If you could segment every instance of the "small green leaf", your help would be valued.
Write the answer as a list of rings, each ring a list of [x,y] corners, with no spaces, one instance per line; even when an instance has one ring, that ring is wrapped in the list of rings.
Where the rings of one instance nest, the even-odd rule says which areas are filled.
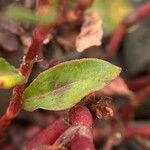
[[[17,69],[16,69],[7,62],[4,60],[6,59],[0,58],[0,89],[7,89],[12,87],[24,80],[24,77],[18,74]]]
[[[61,110],[69,108],[73,106],[80,101],[83,97],[92,92],[98,90],[102,89],[103,87],[107,85],[119,75],[121,69],[105,61],[98,59],[91,58],[89,59],[84,59],[74,60],[63,63],[60,64],[40,74],[25,90],[23,94],[23,105],[24,109],[28,111],[32,111],[37,109],[40,108],[50,110]]]
[[[54,21],[56,17],[56,10],[54,9],[51,10],[47,15],[43,16],[39,16],[35,14],[35,12],[29,10],[23,7],[19,6],[15,6],[11,7],[7,7],[9,8],[6,10],[6,16],[10,17],[9,18],[14,20],[17,21],[24,23],[28,23],[26,22],[33,24],[47,25],[48,24]]]

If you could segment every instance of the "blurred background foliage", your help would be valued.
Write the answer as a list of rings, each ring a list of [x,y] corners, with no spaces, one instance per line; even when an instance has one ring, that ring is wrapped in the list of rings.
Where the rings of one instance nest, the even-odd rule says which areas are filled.
[[[88,11],[96,11],[102,18],[103,22],[103,26],[104,30],[109,31],[107,32],[112,31],[113,31],[125,15],[126,16],[129,12],[130,11],[131,11],[133,7],[132,6],[127,0],[113,0],[115,1],[107,0],[95,0],[91,7],[90,7]]]
[[[103,21],[103,27],[106,32],[112,32],[116,27],[123,17],[128,14],[130,10],[132,10],[133,7],[132,6],[128,1],[129,0],[113,0],[115,1],[107,0],[94,0],[93,4],[92,5],[88,10],[87,8],[87,12],[93,11],[98,13],[101,17]],[[24,22],[22,23],[28,22],[32,24],[46,24],[50,22],[48,21],[53,21],[56,16],[56,10],[59,3],[59,0],[54,1],[54,0],[52,2],[53,10],[48,13],[48,15],[44,16],[41,17],[36,15],[33,11],[30,11],[24,8],[25,7],[15,6],[9,7],[6,11],[6,15],[12,19],[17,21]],[[77,2],[77,1],[72,0],[69,4],[69,10],[73,9],[73,8]]]

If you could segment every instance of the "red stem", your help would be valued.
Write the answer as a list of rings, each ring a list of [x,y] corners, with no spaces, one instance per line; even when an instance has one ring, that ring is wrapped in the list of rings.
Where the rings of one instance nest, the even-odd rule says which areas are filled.
[[[93,121],[92,116],[88,108],[82,105],[80,105],[73,107],[69,112],[69,117],[72,124],[76,126],[81,125],[82,128],[82,125],[87,126],[89,130],[92,126]],[[88,132],[84,133],[84,130],[82,133],[79,129],[74,135],[71,141],[71,149],[74,150],[88,150],[86,149],[90,150],[94,150],[93,137],[91,137],[91,132]]]
[[[144,19],[150,16],[150,3],[145,3],[147,4],[142,4],[144,5],[140,6],[133,11],[128,15],[127,15],[123,21],[124,25],[128,28],[134,25]]]
[[[34,63],[36,58],[37,52],[40,48],[48,32],[47,28],[43,27],[44,28],[41,27],[37,28],[33,36],[33,40],[31,45],[28,50],[27,54],[24,56],[22,64],[20,66],[19,70],[20,74],[22,74],[25,78],[27,83],[27,81],[32,69]],[[1,117],[0,122],[0,134],[2,135],[5,130],[9,125],[14,118],[20,113],[22,106],[22,94],[24,89],[25,83],[18,85],[13,89],[13,93],[9,104],[5,114]],[[46,32],[47,30],[47,33]]]
[[[112,55],[113,57],[116,53],[119,47],[121,42],[124,37],[125,33],[126,35],[127,28],[122,24],[121,23],[110,40],[107,46],[106,47],[106,53],[108,54],[108,58],[112,58]]]
[[[43,43],[43,41],[46,37],[49,32],[49,27],[37,27],[39,28],[35,29],[33,36],[33,39],[31,45],[28,49],[26,54],[23,58],[23,60],[22,64],[21,64],[19,69],[19,73],[24,76],[26,80],[25,83],[18,85],[13,89],[13,93],[9,104],[5,114],[0,118],[0,135],[2,135],[7,127],[8,127],[11,122],[20,112],[22,108],[22,92],[23,94],[25,84],[28,80],[30,74],[32,70],[33,64],[34,64],[36,60],[36,56],[38,51]],[[41,7],[40,5],[39,8]]]
[[[35,137],[25,145],[26,150],[30,150],[37,147],[41,145],[45,145],[48,144],[50,145],[54,143],[55,141],[66,129],[67,128],[63,120],[60,119],[54,122],[54,123],[49,125],[46,129],[43,130]]]
[[[88,138],[84,136],[79,134],[80,133],[76,133],[71,141],[71,150],[94,150],[95,149],[93,144]]]
[[[89,127],[92,127],[93,119],[91,114],[87,107],[81,105],[77,105],[79,106],[76,106],[70,109],[69,114],[70,122],[74,125],[82,125],[80,124],[85,125]]]
[[[137,126],[130,126],[125,128],[125,134],[126,138],[132,138],[138,135],[139,136],[143,137],[144,138],[149,138],[150,136],[150,126],[148,125],[141,125]]]
[[[150,85],[150,76],[142,76],[144,77],[140,77],[128,82],[127,84],[130,90],[139,90],[149,85]]]
[[[133,124],[126,126],[124,130],[124,134],[123,138],[124,137],[127,139],[133,138],[137,136],[139,136],[143,138],[149,138],[150,136],[150,127],[149,125],[141,124],[137,125],[137,123],[133,123]],[[107,128],[102,129],[96,128],[94,132],[95,136],[94,137],[94,141],[100,141],[101,139],[105,139],[110,137],[110,134],[111,136],[114,132],[114,128],[111,128],[110,130],[109,126],[107,130]]]
[[[80,105],[77,105],[70,109],[69,114],[69,119],[72,124],[73,125],[69,128],[55,141],[54,146],[55,146],[61,149],[71,143],[71,148],[74,149],[78,150],[82,149],[82,150],[86,149],[93,150],[94,148],[93,142],[93,138],[91,129],[93,120],[92,117],[92,116],[88,108],[84,106]]]
[[[135,95],[134,99],[130,100],[129,106],[128,104],[125,108],[124,106],[122,113],[124,115],[122,116],[126,118],[130,117],[130,115],[133,111],[134,113],[134,110],[138,107],[144,102],[146,102],[144,101],[148,99],[146,98],[150,96],[150,86],[148,86],[146,87]]]
[[[148,4],[145,4],[137,8],[128,15],[125,18],[122,22],[118,27],[116,31],[113,35],[108,43],[108,45],[106,47],[106,53],[108,58],[112,58],[117,52],[121,42],[125,34],[128,29],[128,28],[144,19],[150,16],[150,3],[146,3]]]

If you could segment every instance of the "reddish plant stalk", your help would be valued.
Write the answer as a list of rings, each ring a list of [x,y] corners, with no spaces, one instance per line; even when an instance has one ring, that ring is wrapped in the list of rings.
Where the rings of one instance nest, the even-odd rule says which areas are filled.
[[[80,105],[77,105],[70,109],[69,114],[69,119],[72,125],[55,141],[54,146],[59,147],[57,148],[63,149],[63,147],[68,147],[68,146],[71,142],[71,148],[74,149],[80,149],[84,150],[85,149],[94,150],[93,139],[93,137],[91,129],[93,121],[92,116],[88,108],[84,106]]]
[[[134,113],[134,110],[138,107],[144,102],[146,102],[144,101],[148,99],[146,98],[150,96],[150,86],[148,86],[146,87],[135,95],[134,99],[131,100],[129,104],[128,106],[127,104],[127,106],[123,108],[123,112],[121,113],[123,113],[123,117],[127,118],[131,116],[130,115],[133,111]]]
[[[144,5],[140,6],[134,10],[128,15],[127,15],[123,21],[123,24],[128,28],[139,22],[144,19],[150,16],[150,3],[145,3],[147,4],[142,4]]]
[[[37,27],[34,32],[32,42],[30,46],[27,51],[26,55],[23,57],[23,61],[19,69],[19,73],[25,77],[25,82],[16,86],[13,90],[13,93],[9,104],[5,114],[0,118],[0,135],[2,135],[5,130],[9,125],[14,118],[19,114],[22,108],[22,92],[23,94],[25,84],[28,80],[30,74],[32,70],[33,64],[35,63],[36,59],[37,53],[43,43],[44,39],[45,39],[49,32],[49,27],[45,27],[47,26],[43,27]],[[39,8],[41,7],[40,5]]]
[[[108,58],[112,58],[117,52],[121,42],[125,34],[129,27],[130,27],[144,19],[150,16],[150,3],[146,3],[148,4],[145,4],[137,8],[133,11],[127,15],[120,25],[118,27],[116,31],[113,35],[108,43],[108,45],[106,47],[106,53]]]
[[[139,136],[143,138],[149,138],[150,136],[150,127],[149,125],[141,124],[138,125],[134,123],[135,124],[128,125],[125,127],[123,137],[121,138],[125,138],[128,139],[133,138],[137,136]],[[114,128],[108,128],[108,131],[107,129],[101,129],[97,128],[96,128],[94,132],[95,136],[94,137],[94,141],[100,141],[101,139],[105,139],[110,137],[110,134],[111,136],[114,132]],[[103,130],[105,131],[103,134]],[[106,131],[106,130],[107,130],[107,134]]]
[[[82,125],[87,126],[89,130],[92,126],[93,121],[92,116],[90,112],[87,107],[80,105],[78,106],[76,106],[71,109],[69,113],[69,117],[72,124],[72,125],[79,126],[77,125]],[[93,137],[91,137],[92,135],[90,131],[90,133],[86,132],[86,134],[83,130],[80,131],[79,129],[73,136],[73,138],[71,140],[71,149],[74,150],[88,150],[86,149],[90,150],[94,150]],[[82,126],[81,126],[81,130],[82,128]]]
[[[130,126],[125,128],[125,137],[128,138],[132,138],[136,136],[140,136],[144,138],[149,138],[150,136],[150,126],[146,125],[142,125],[136,126],[137,125],[133,126]]]
[[[140,77],[128,82],[127,84],[130,90],[135,90],[133,91],[139,90],[149,85],[150,85],[150,76],[149,75],[147,76]]]
[[[88,108],[84,106],[81,105],[77,105],[79,106],[76,106],[70,109],[69,113],[69,117],[70,121],[72,124],[73,125],[85,125],[89,127],[92,127],[93,119],[91,114]]]
[[[26,131],[25,136],[27,139],[30,139],[37,135],[41,130],[42,132],[42,128],[40,126],[36,125],[31,127]]]
[[[0,122],[0,133],[2,134],[4,131],[9,125],[14,118],[19,114],[22,107],[22,95],[24,88],[25,84],[27,81],[32,69],[34,63],[36,58],[37,52],[42,44],[48,32],[48,28],[44,27],[40,27],[38,28],[37,28],[33,36],[32,44],[31,45],[28,50],[27,54],[24,56],[22,64],[20,66],[19,70],[20,74],[24,76],[26,80],[26,82],[16,86],[13,90],[13,93],[9,104],[5,114],[1,117]]]
[[[112,58],[112,55],[113,57],[116,53],[119,47],[121,42],[124,37],[125,33],[126,35],[127,29],[123,24],[120,24],[119,26],[110,40],[107,46],[106,47],[106,51],[108,55],[107,56],[108,58]]]
[[[57,138],[67,129],[67,127],[64,122],[63,120],[59,119],[60,120],[56,120],[53,124],[50,124],[47,128],[43,130],[35,137],[25,145],[26,150],[30,150],[37,147],[41,145],[46,145],[46,144],[50,145],[54,143]]]
[[[80,133],[75,133],[75,134],[72,139],[71,142],[71,150],[94,150],[95,149],[93,144],[88,138],[84,136],[79,134]]]

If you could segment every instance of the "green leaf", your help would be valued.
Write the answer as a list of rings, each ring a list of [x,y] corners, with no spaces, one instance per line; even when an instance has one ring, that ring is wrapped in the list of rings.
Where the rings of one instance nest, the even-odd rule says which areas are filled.
[[[123,18],[126,14],[127,15],[132,8],[132,7],[128,2],[127,0],[112,0],[114,1],[108,0],[94,0],[94,1],[92,5],[88,10],[89,11],[93,11],[99,13],[100,16],[102,17],[104,29],[109,32],[113,31],[119,23]]]
[[[7,62],[4,60],[6,59],[0,58],[0,89],[7,89],[12,87],[16,85],[17,84],[18,84],[24,80],[24,77],[18,74],[18,72],[16,68],[12,66]]]
[[[35,14],[35,12],[29,10],[23,7],[19,6],[15,6],[11,7],[7,7],[9,8],[6,10],[6,16],[10,17],[9,18],[14,20],[17,21],[24,23],[28,23],[26,22],[33,24],[47,25],[48,24],[54,21],[56,17],[56,10],[54,9],[51,10],[47,15],[43,16],[39,16]]]
[[[80,101],[83,97],[92,92],[98,90],[102,89],[103,87],[107,85],[119,75],[121,69],[120,68],[109,63],[105,61],[98,59],[91,58],[89,59],[84,59],[74,60],[63,63],[60,64],[40,74],[25,90],[23,94],[23,105],[24,109],[28,111],[32,111],[37,109],[40,108],[50,110],[61,110],[69,108],[73,106]]]

